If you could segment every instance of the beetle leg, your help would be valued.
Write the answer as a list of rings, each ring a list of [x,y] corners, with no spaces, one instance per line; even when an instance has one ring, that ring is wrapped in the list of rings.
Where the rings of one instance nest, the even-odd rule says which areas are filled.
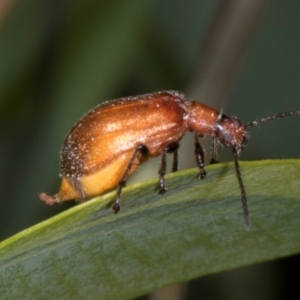
[[[204,179],[206,175],[206,172],[204,168],[204,152],[202,147],[200,144],[197,134],[196,134],[194,139],[195,145],[195,151],[196,161],[200,171],[198,175],[199,179]]]
[[[173,161],[172,172],[177,172],[178,168],[178,146],[174,151],[173,157]]]
[[[211,152],[211,157],[210,164],[220,163],[219,162],[217,159],[217,151],[218,141],[216,137],[213,137],[212,141]]]
[[[178,155],[179,143],[175,142],[167,146],[163,151],[161,163],[161,166],[159,172],[159,187],[158,191],[160,194],[164,194],[166,191],[165,182],[164,178],[166,171],[166,153],[174,153],[173,160],[172,172],[176,172],[178,169]]]
[[[166,192],[164,176],[166,172],[166,154],[168,150],[168,148],[165,148],[163,151],[161,162],[161,166],[159,170],[159,188],[158,192],[161,194],[164,194]]]
[[[172,172],[176,172],[178,169],[178,152],[179,146],[180,146],[178,142],[174,142],[170,144],[165,148],[167,154],[168,153],[172,153],[174,154],[173,159]]]
[[[135,150],[124,173],[122,178],[118,185],[117,190],[116,197],[114,202],[111,208],[115,212],[113,213],[117,213],[120,209],[120,205],[121,195],[123,187],[125,187],[127,178],[128,178],[131,169],[133,164],[139,153],[143,153],[142,154],[147,152],[147,148],[143,145],[138,145]]]

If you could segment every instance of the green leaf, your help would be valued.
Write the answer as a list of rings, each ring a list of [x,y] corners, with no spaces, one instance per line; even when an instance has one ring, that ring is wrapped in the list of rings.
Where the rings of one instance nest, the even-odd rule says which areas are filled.
[[[252,225],[250,231],[244,230],[239,188],[232,163],[207,166],[208,175],[203,181],[196,180],[197,170],[193,169],[167,175],[168,192],[162,196],[154,192],[158,180],[152,180],[125,188],[121,211],[116,216],[108,208],[116,192],[112,192],[84,203],[26,230],[0,243],[0,294],[3,299],[125,299],[133,298],[169,284],[180,282],[213,273],[297,253],[300,249],[300,183],[300,160],[277,160],[273,161],[241,162],[241,169],[248,196],[248,201]]]

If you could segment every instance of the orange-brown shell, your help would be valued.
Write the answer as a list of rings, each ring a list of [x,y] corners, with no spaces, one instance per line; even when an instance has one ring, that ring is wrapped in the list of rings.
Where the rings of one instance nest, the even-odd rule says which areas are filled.
[[[146,156],[138,155],[130,172],[134,172],[138,165],[149,158],[160,155],[165,147],[172,143],[180,140],[187,129],[186,120],[187,113],[185,107],[184,95],[177,92],[159,92],[151,94],[135,97],[122,98],[104,103],[90,111],[77,122],[65,140],[61,153],[61,165],[62,183],[59,193],[55,196],[57,201],[88,197],[100,194],[118,185],[136,148],[140,144],[146,146],[148,152]]]
[[[182,94],[176,93],[170,94],[166,92],[161,92],[138,97],[132,97],[114,100],[98,106],[89,112],[74,126],[69,134],[66,138],[61,153],[61,174],[65,176],[72,176],[81,177],[85,175],[90,175],[112,163],[117,158],[124,154],[135,150],[137,145],[142,144],[148,148],[149,153],[149,157],[157,156],[162,153],[162,149],[173,141],[177,141],[183,134],[186,129],[186,125],[184,119],[185,113],[184,106],[180,105],[183,101]]]

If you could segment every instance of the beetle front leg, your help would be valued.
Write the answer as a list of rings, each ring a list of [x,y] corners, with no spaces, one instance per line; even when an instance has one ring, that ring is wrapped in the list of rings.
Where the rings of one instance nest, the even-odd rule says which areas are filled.
[[[135,160],[139,154],[143,154],[142,155],[148,152],[147,148],[143,145],[138,145],[135,150],[126,169],[120,182],[119,182],[116,195],[115,200],[111,208],[114,212],[115,213],[117,213],[120,209],[120,203],[122,190],[126,185],[126,181],[130,173],[130,171]]]
[[[196,161],[200,171],[198,175],[199,179],[204,179],[206,175],[206,172],[204,168],[204,152],[202,147],[199,141],[197,134],[196,134],[194,139],[195,145],[195,151]]]

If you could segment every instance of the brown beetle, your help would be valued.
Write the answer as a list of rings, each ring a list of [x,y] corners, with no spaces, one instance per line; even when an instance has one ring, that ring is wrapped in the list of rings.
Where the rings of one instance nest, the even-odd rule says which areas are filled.
[[[198,139],[210,134],[213,138],[211,157],[211,163],[217,163],[217,147],[218,143],[232,148],[234,163],[242,197],[243,210],[246,229],[250,226],[246,194],[239,168],[238,157],[248,141],[246,127],[252,127],[268,121],[287,116],[299,115],[300,111],[296,111],[278,114],[243,125],[236,117],[229,117],[210,107],[195,101],[188,102],[183,94],[175,91],[162,91],[155,93],[109,101],[97,106],[81,118],[75,125],[65,140],[61,153],[61,170],[62,182],[58,193],[52,197],[43,192],[39,195],[41,200],[50,205],[72,199],[83,199],[102,194],[107,191],[117,186],[117,193],[112,209],[117,213],[120,208],[121,192],[129,175],[133,173],[141,163],[146,161],[150,158],[162,155],[161,166],[159,172],[159,193],[163,194],[166,190],[164,180],[166,169],[166,153],[174,152],[173,172],[177,171],[179,143],[186,131],[195,131],[195,156],[200,171],[199,178],[203,179],[206,174],[204,168],[204,153]]]

